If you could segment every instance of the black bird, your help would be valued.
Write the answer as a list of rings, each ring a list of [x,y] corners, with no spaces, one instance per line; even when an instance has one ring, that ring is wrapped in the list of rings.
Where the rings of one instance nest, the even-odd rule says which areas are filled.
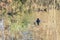
[[[10,16],[12,16],[14,15],[10,12],[6,13]]]
[[[37,25],[39,25],[40,21],[38,17],[36,21]]]

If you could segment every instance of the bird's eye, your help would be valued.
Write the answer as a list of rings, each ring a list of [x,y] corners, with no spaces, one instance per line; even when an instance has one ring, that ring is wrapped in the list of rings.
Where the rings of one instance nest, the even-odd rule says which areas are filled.
[[[48,9],[44,9],[45,13],[47,10]]]
[[[10,12],[6,13],[10,16],[12,16],[12,13]]]

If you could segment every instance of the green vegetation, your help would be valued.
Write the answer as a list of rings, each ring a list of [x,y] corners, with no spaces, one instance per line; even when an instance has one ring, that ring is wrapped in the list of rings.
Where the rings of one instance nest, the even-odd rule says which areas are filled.
[[[31,9],[27,9],[27,7],[25,3],[27,2],[27,0],[23,1],[24,0],[14,0],[13,2],[9,4],[9,7],[11,7],[11,9],[7,11],[8,10],[3,10],[3,14],[5,15],[3,15],[5,19],[7,18],[8,19],[11,26],[10,27],[12,33],[13,31],[13,33],[17,31],[26,31],[28,28],[28,24],[32,24],[31,23],[33,17]],[[7,9],[8,9],[8,8],[7,7]],[[6,20],[6,22],[7,22],[7,21]],[[9,24],[8,23],[8,25],[9,25]]]
[[[34,15],[35,15],[35,11],[34,11],[35,8],[37,11],[38,7],[37,8],[33,7],[34,3],[37,5],[41,6],[42,4],[43,6],[48,6],[52,4],[53,5],[53,1],[52,0],[46,0],[45,2],[44,0],[38,0],[38,1],[34,0],[32,1],[32,0],[13,0],[14,1],[8,4],[6,4],[7,5],[7,9],[5,8],[2,9],[2,14],[5,19],[8,19],[11,26],[11,29],[12,31],[18,31],[21,30],[21,31],[24,31],[28,29],[28,24],[31,24],[33,20],[32,19],[36,17]],[[59,9],[60,7],[59,7],[60,5],[59,2],[56,2],[56,8]],[[8,13],[12,13],[8,15]],[[12,15],[11,17],[10,15]],[[8,8],[8,7],[10,7]],[[6,21],[6,22],[8,22]],[[9,9],[10,8],[10,9]],[[7,10],[8,9],[8,10]],[[9,25],[9,24],[8,25]]]

